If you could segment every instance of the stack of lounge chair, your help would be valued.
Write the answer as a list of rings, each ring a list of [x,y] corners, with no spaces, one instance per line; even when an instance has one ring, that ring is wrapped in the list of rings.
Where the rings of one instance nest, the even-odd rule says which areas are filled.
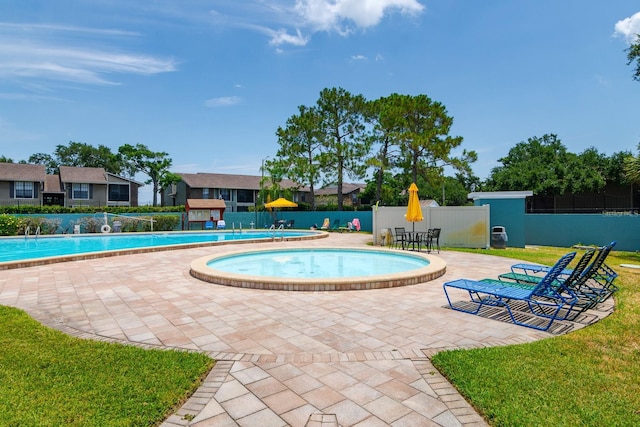
[[[513,265],[510,272],[499,275],[497,280],[489,278],[480,280],[459,279],[444,284],[444,291],[450,307],[455,310],[476,314],[485,306],[498,306],[506,308],[511,320],[516,324],[547,331],[555,320],[575,320],[578,315],[604,301],[619,289],[613,282],[617,275],[605,262],[616,241],[599,248],[587,250],[580,258],[574,269],[566,268],[576,255],[576,251],[569,253],[560,258],[553,267],[522,263]],[[516,302],[523,302],[533,315],[549,320],[541,325],[523,322],[514,315],[512,306]],[[462,305],[452,304],[449,293],[450,288],[457,288],[468,292],[473,308],[466,308]]]

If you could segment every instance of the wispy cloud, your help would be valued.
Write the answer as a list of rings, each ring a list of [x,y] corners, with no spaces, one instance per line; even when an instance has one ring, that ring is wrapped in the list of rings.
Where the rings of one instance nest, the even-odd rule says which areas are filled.
[[[241,102],[243,100],[237,96],[230,96],[228,97],[222,97],[212,98],[205,101],[205,106],[209,108],[213,108],[220,107],[235,105]]]
[[[355,55],[353,55],[351,56],[351,60],[356,61],[367,61],[368,59],[366,56],[359,54]]]
[[[289,34],[284,28],[279,30],[271,32],[272,36],[271,37],[270,44],[276,46],[280,46],[284,44],[296,46],[305,46],[309,41],[308,37],[303,36],[300,30],[296,30],[296,34]]]
[[[631,16],[626,18],[619,21],[615,24],[615,30],[614,34],[622,37],[628,42],[634,42],[640,34],[640,11]]]
[[[137,36],[134,32],[110,29],[105,30],[79,27],[51,25],[13,24],[0,23],[0,78],[20,80],[29,85],[35,80],[58,81],[72,82],[78,84],[109,85],[119,84],[113,74],[132,74],[147,75],[175,71],[177,66],[173,58],[160,58],[143,54],[128,52],[108,45],[113,38]],[[100,40],[91,47],[85,39],[87,33]]]

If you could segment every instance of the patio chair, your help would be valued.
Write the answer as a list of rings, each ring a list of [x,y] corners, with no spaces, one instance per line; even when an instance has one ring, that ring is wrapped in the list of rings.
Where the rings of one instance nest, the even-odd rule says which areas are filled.
[[[321,228],[320,226],[321,230],[328,230],[330,227],[330,220],[328,217],[326,219],[325,217],[322,225]]]
[[[288,220],[285,225],[285,228],[290,229],[294,228],[295,220]]]
[[[477,315],[484,306],[504,307],[507,311],[511,320],[514,324],[545,331],[552,325],[563,308],[570,310],[577,302],[577,298],[569,292],[565,293],[557,292],[553,286],[554,282],[575,256],[577,252],[570,252],[559,259],[550,269],[541,281],[533,287],[526,289],[520,286],[513,286],[507,282],[487,282],[465,279],[459,279],[444,283],[443,288],[448,302],[451,309]],[[520,321],[518,316],[514,315],[511,305],[514,301],[524,301],[532,314],[549,320],[542,324],[528,323]],[[475,309],[467,309],[462,306],[457,306],[452,303],[448,290],[452,288],[467,291],[471,302],[477,305]]]
[[[406,231],[404,227],[395,227],[394,240],[393,238],[394,246],[396,248],[400,247],[404,250],[408,242],[407,235]]]
[[[428,253],[434,250],[434,244],[436,245],[438,253],[440,253],[440,248],[439,237],[441,232],[441,228],[432,228],[427,231],[426,235],[423,240],[426,244]]]

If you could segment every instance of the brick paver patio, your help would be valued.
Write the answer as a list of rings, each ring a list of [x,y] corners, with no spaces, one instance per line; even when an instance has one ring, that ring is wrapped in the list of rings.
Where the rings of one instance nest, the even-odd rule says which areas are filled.
[[[242,289],[206,283],[189,276],[189,263],[197,257],[229,250],[229,245],[120,256],[0,271],[0,304],[22,308],[43,323],[80,337],[132,343],[142,346],[196,350],[207,353],[218,361],[204,384],[180,410],[165,421],[164,426],[327,426],[480,426],[486,423],[433,367],[428,357],[443,349],[483,347],[528,342],[554,336],[552,334],[447,309],[441,283],[461,277],[475,278],[492,277],[507,270],[514,260],[446,251],[438,255],[447,262],[447,273],[437,280],[408,287],[360,291],[324,292],[295,292]],[[330,246],[363,246],[372,239],[368,234],[333,233],[329,238],[305,242],[274,242],[259,244],[267,247]]]

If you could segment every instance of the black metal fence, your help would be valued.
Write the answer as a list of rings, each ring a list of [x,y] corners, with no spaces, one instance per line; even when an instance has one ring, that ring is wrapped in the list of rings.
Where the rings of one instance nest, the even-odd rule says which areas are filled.
[[[612,194],[590,194],[574,195],[552,196],[543,196],[535,195],[527,198],[526,203],[526,213],[584,213],[589,214],[598,213],[617,212],[636,213],[640,212],[640,198],[637,191],[628,195]]]

